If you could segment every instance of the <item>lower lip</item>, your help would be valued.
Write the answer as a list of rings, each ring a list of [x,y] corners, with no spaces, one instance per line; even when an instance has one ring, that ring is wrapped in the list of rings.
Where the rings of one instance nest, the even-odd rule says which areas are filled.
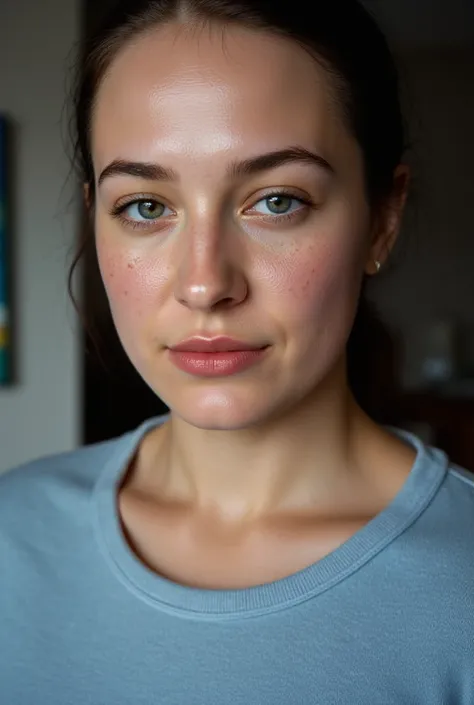
[[[170,360],[180,370],[196,376],[211,378],[228,376],[246,370],[260,361],[266,352],[267,348],[262,349],[238,351],[205,353],[199,352],[184,352],[169,350]]]

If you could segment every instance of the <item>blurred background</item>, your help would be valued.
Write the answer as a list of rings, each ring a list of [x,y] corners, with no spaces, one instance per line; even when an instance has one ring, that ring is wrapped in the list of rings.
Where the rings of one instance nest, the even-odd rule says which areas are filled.
[[[85,224],[79,189],[70,173],[64,106],[71,66],[80,55],[81,43],[110,2],[105,0],[2,0],[0,6],[0,115],[7,116],[8,130],[6,183],[8,211],[5,261],[8,265],[8,311],[0,296],[0,329],[8,323],[11,342],[11,378],[0,386],[0,471],[33,458],[108,438],[130,429],[148,417],[166,410],[131,368],[116,338],[93,255],[86,256],[76,278],[86,315],[99,331],[101,357],[87,339],[67,294],[67,270]],[[390,267],[372,283],[368,293],[384,323],[377,326],[376,361],[368,390],[373,411],[381,421],[410,429],[447,451],[455,462],[474,469],[474,0],[366,0],[385,31],[398,58],[411,145],[410,160],[414,170],[413,192],[400,242]]]

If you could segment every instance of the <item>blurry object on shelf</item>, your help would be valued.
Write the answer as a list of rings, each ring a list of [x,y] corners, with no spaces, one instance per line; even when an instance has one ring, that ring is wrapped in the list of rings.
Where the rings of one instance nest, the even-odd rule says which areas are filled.
[[[453,462],[474,471],[474,370],[469,366],[463,338],[468,331],[447,320],[438,320],[419,326],[408,334],[405,343],[404,382],[397,406],[398,426],[418,434],[427,444],[435,446],[445,451]]]
[[[459,336],[458,328],[454,322],[446,320],[436,320],[418,326],[409,333],[405,344],[404,367],[404,387],[411,390],[424,390],[437,389],[459,378],[460,372],[460,364],[458,340]]]

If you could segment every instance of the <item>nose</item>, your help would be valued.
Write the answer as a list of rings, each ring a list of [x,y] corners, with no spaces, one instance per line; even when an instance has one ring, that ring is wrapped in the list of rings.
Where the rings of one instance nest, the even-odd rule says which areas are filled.
[[[209,311],[221,308],[231,308],[243,302],[248,294],[248,284],[243,269],[238,263],[240,258],[235,242],[224,233],[222,227],[211,228],[205,226],[183,234],[179,247],[182,253],[175,280],[175,297],[177,301],[188,308],[203,311]]]

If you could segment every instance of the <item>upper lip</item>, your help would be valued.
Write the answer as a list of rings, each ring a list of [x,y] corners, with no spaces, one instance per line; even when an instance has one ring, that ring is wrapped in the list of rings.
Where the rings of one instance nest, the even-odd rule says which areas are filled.
[[[266,347],[266,345],[253,344],[248,342],[241,341],[224,336],[208,338],[197,336],[184,340],[177,344],[169,347],[172,350],[182,352],[226,352],[252,350],[257,350]]]

